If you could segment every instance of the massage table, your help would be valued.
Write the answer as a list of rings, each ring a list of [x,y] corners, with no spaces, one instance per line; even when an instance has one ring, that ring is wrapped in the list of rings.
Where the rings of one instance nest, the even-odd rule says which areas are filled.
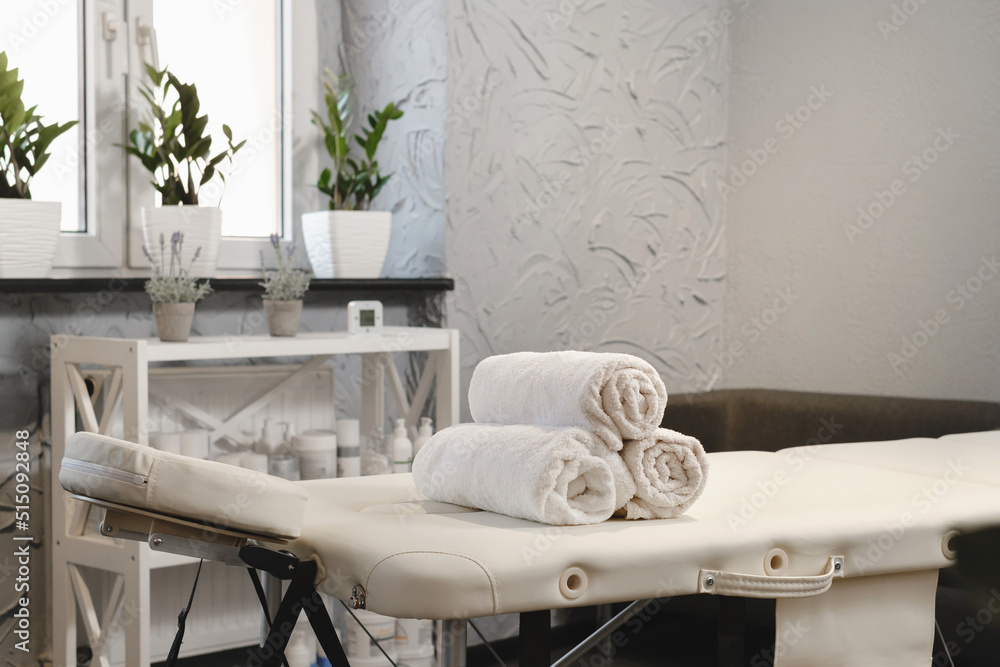
[[[359,608],[398,618],[443,619],[442,666],[465,665],[466,619],[518,611],[524,620],[543,610],[636,601],[556,664],[568,665],[653,598],[697,594],[776,599],[776,666],[930,665],[934,634],[934,603],[938,570],[954,563],[957,536],[1000,524],[1000,431],[943,437],[802,447],[772,452],[751,451],[710,453],[708,480],[702,497],[680,518],[651,521],[611,520],[597,525],[556,527],[424,499],[406,474],[293,483],[225,465],[173,455],[95,434],[77,433],[68,441],[59,479],[70,495],[105,507],[104,534],[148,541],[149,547],[252,567],[292,581],[259,652],[260,665],[278,665],[290,628],[277,627],[304,610],[335,665],[343,655],[317,590]],[[548,664],[548,655],[529,654],[522,666]]]

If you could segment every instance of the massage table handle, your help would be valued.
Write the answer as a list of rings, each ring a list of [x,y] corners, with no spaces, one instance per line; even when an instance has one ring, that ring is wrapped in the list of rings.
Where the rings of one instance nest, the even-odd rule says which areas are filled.
[[[754,575],[702,569],[699,576],[699,592],[720,595],[770,599],[807,597],[822,594],[829,589],[834,578],[843,576],[844,560],[842,556],[830,556],[824,574],[808,576]]]

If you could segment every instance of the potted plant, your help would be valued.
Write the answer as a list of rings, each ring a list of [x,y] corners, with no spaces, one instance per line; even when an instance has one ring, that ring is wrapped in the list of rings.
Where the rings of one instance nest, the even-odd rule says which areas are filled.
[[[197,248],[186,268],[183,263],[183,250],[184,234],[178,230],[171,235],[168,264],[164,234],[159,236],[159,258],[155,257],[145,245],[142,250],[152,265],[152,276],[145,284],[145,290],[152,300],[157,329],[160,340],[182,342],[188,339],[193,319],[196,302],[212,291],[208,281],[199,284],[190,274],[191,267],[198,260],[201,249]]]
[[[294,246],[289,246],[284,254],[280,248],[279,237],[273,233],[269,239],[277,257],[277,269],[266,269],[263,252],[261,252],[261,261],[262,281],[260,285],[266,290],[263,299],[264,310],[267,317],[270,336],[296,336],[303,305],[303,297],[309,287],[310,280],[306,271],[293,266]]]
[[[222,215],[219,207],[199,206],[199,190],[217,176],[225,184],[226,175],[220,168],[225,161],[231,167],[233,156],[246,142],[234,143],[231,129],[226,124],[221,127],[229,145],[220,152],[210,158],[213,139],[204,133],[208,123],[207,115],[199,115],[200,103],[195,84],[182,83],[166,69],[158,70],[146,64],[147,81],[138,90],[148,104],[149,115],[129,135],[130,144],[123,146],[127,153],[137,158],[152,175],[152,185],[160,193],[162,207],[142,207],[142,227],[146,246],[161,235],[179,230],[202,250],[200,259],[189,268],[193,276],[214,276],[221,240]]]
[[[318,189],[329,198],[328,210],[302,215],[303,236],[314,275],[320,278],[376,278],[380,275],[388,248],[391,225],[391,211],[369,211],[372,201],[392,175],[382,174],[375,155],[388,123],[404,115],[391,101],[382,111],[376,110],[367,117],[368,125],[352,137],[347,136],[352,123],[351,106],[353,86],[347,77],[335,77],[328,71],[324,84],[327,112],[326,119],[313,111],[313,122],[323,130],[325,145],[333,161],[333,169],[323,169],[317,184]],[[364,156],[355,158],[351,152],[355,144],[361,147]]]
[[[58,245],[61,225],[61,203],[32,201],[30,187],[32,179],[46,163],[50,155],[47,151],[54,140],[75,125],[76,120],[63,124],[43,125],[35,107],[26,108],[21,98],[24,82],[18,78],[18,68],[8,70],[8,59],[5,52],[0,52],[0,278],[33,278],[46,277],[51,269]]]

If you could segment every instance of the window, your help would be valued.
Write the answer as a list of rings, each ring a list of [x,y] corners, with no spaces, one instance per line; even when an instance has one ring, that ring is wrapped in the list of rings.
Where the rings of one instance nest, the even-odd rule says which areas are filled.
[[[82,105],[78,94],[80,75],[77,65],[80,46],[78,26],[79,14],[75,5],[63,6],[57,3],[42,7],[43,3],[23,2],[6,4],[0,15],[1,50],[7,53],[10,68],[18,68],[20,77],[25,81],[22,97],[27,106],[37,105],[43,124],[62,123],[79,117]],[[81,208],[83,200],[81,193],[83,186],[79,147],[82,134],[80,126],[76,126],[52,143],[48,164],[32,182],[31,190],[33,199],[44,201],[58,201],[62,203],[62,231],[72,233],[86,232],[86,218]]]
[[[275,26],[280,18],[280,2],[276,0],[255,0],[233,6],[200,0],[155,0],[153,4],[153,23],[159,36],[159,61],[183,81],[197,83],[203,112],[208,114],[210,123],[207,131],[214,137],[223,138],[221,126],[224,121],[232,128],[236,140],[247,139],[249,143],[236,155],[233,173],[224,191],[217,181],[202,192],[203,205],[220,205],[223,210],[223,235],[235,237],[267,237],[273,233],[281,233],[280,189],[273,187],[281,182],[281,103],[279,86],[280,40]],[[208,67],[203,49],[191,48],[192,44],[213,45],[221,46],[212,50],[214,63]]]
[[[137,90],[145,75],[144,62],[169,69],[183,82],[196,84],[215,149],[225,144],[220,125],[229,124],[237,141],[248,140],[236,157],[224,190],[216,181],[201,190],[201,204],[222,206],[224,244],[218,261],[221,272],[255,270],[270,233],[291,239],[291,151],[293,132],[303,129],[291,123],[291,59],[304,52],[311,61],[304,70],[311,74],[316,70],[314,3],[277,0],[21,0],[6,3],[0,18],[1,47],[25,80],[24,98],[49,122],[81,121],[54,144],[49,162],[32,184],[33,198],[63,202],[62,238],[54,275],[106,275],[109,269],[142,270],[149,267],[142,253],[141,208],[160,204],[149,174],[120,148],[147,110]],[[310,90],[296,97],[315,107],[315,82],[303,81]],[[290,40],[293,21],[302,27],[302,35]],[[309,105],[296,115],[308,117]]]

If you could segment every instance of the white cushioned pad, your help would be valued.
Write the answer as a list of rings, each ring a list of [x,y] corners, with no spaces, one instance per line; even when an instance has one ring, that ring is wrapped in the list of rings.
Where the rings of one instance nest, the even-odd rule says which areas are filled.
[[[248,532],[256,535],[294,538],[299,536],[307,499],[307,492],[295,483],[276,477],[226,464],[178,455],[97,434],[80,432],[68,438],[59,477],[62,486],[72,493],[223,528]]]
[[[883,467],[780,452],[732,452],[709,454],[711,470],[703,496],[683,515],[674,519],[625,522],[619,519],[591,526],[558,527],[426,501],[416,491],[409,475],[302,482],[310,496],[301,536],[287,547],[301,558],[317,555],[327,570],[320,590],[346,601],[358,583],[366,589],[368,610],[397,617],[459,618],[697,593],[701,569],[757,575],[809,576],[822,574],[831,555],[843,556],[845,578],[938,569],[951,563],[942,546],[950,532],[1000,524],[1000,487],[949,477],[942,482],[932,476],[889,469],[893,456],[904,466],[914,457],[931,456],[933,448],[918,447],[905,456],[896,443],[868,443],[864,449],[869,458],[887,461]],[[787,560],[779,573],[768,572],[765,563],[774,549],[782,549]],[[567,580],[577,585],[567,591]]]
[[[940,438],[912,438],[892,441],[847,443],[796,447],[779,451],[778,455],[790,460],[816,458],[827,460],[855,463],[884,469],[921,475],[950,482],[958,480],[967,483],[1000,485],[1000,431],[983,432],[947,435]]]

